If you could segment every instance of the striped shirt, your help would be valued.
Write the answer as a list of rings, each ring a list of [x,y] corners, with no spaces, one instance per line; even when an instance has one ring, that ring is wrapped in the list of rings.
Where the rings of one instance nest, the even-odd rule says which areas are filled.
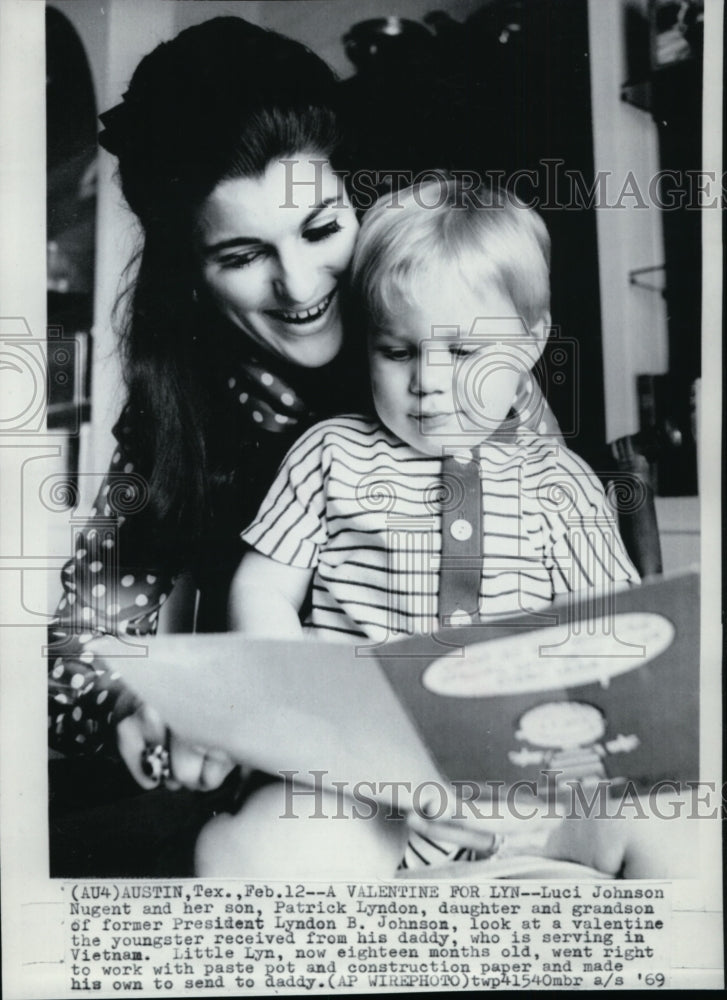
[[[343,416],[319,423],[302,436],[289,452],[253,523],[241,534],[244,541],[260,553],[286,565],[314,570],[311,608],[305,623],[323,639],[369,638],[379,642],[437,629],[442,504],[447,502],[449,486],[442,478],[442,459],[417,452],[377,422],[360,416]],[[483,620],[545,607],[559,594],[607,587],[616,582],[638,582],[638,575],[627,556],[600,483],[587,465],[561,444],[525,429],[509,440],[486,442],[480,449],[480,473],[483,503],[483,542],[479,610]]]

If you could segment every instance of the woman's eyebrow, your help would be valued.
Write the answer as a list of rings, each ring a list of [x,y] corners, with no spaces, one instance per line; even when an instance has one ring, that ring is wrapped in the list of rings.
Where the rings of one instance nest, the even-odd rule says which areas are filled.
[[[206,257],[212,256],[218,252],[237,247],[248,246],[258,246],[265,242],[258,238],[252,237],[244,237],[240,236],[221,241],[207,246],[203,248],[203,255]]]
[[[342,205],[339,195],[326,198],[313,208],[311,212],[305,217],[301,224],[301,229],[303,229],[313,221],[325,208],[338,204]]]
[[[217,242],[203,248],[204,257],[212,256],[218,252],[233,248],[247,246],[259,246],[267,242],[257,237],[250,237],[240,236]],[[326,208],[340,203],[339,196],[332,196],[319,203],[303,220],[299,228],[303,229],[307,226]]]

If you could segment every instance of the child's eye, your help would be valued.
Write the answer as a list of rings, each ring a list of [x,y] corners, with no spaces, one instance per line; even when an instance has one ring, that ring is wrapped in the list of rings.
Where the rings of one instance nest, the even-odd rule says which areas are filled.
[[[456,344],[451,344],[449,350],[452,357],[459,358],[463,358],[468,357],[475,353],[480,349],[481,345],[467,345],[458,343]]]
[[[321,226],[314,227],[307,230],[302,234],[306,241],[315,243],[326,239],[340,232],[342,228],[340,224],[336,219]]]

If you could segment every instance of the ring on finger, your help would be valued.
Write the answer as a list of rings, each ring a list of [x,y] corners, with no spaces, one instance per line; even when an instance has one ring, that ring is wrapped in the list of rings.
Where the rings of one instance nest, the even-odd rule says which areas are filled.
[[[147,744],[142,752],[141,759],[141,770],[146,777],[154,780],[157,784],[166,782],[171,776],[170,754],[168,748],[160,743],[155,744]]]

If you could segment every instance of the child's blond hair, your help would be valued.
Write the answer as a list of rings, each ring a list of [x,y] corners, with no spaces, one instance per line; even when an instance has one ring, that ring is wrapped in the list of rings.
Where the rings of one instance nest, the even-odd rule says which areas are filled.
[[[381,197],[364,218],[352,263],[353,282],[375,325],[382,325],[408,302],[416,302],[421,280],[434,284],[450,280],[446,269],[462,278],[475,294],[493,285],[509,297],[530,330],[548,313],[550,301],[549,267],[550,240],[543,220],[508,192],[484,185],[468,189],[456,178],[443,174],[433,181]]]

